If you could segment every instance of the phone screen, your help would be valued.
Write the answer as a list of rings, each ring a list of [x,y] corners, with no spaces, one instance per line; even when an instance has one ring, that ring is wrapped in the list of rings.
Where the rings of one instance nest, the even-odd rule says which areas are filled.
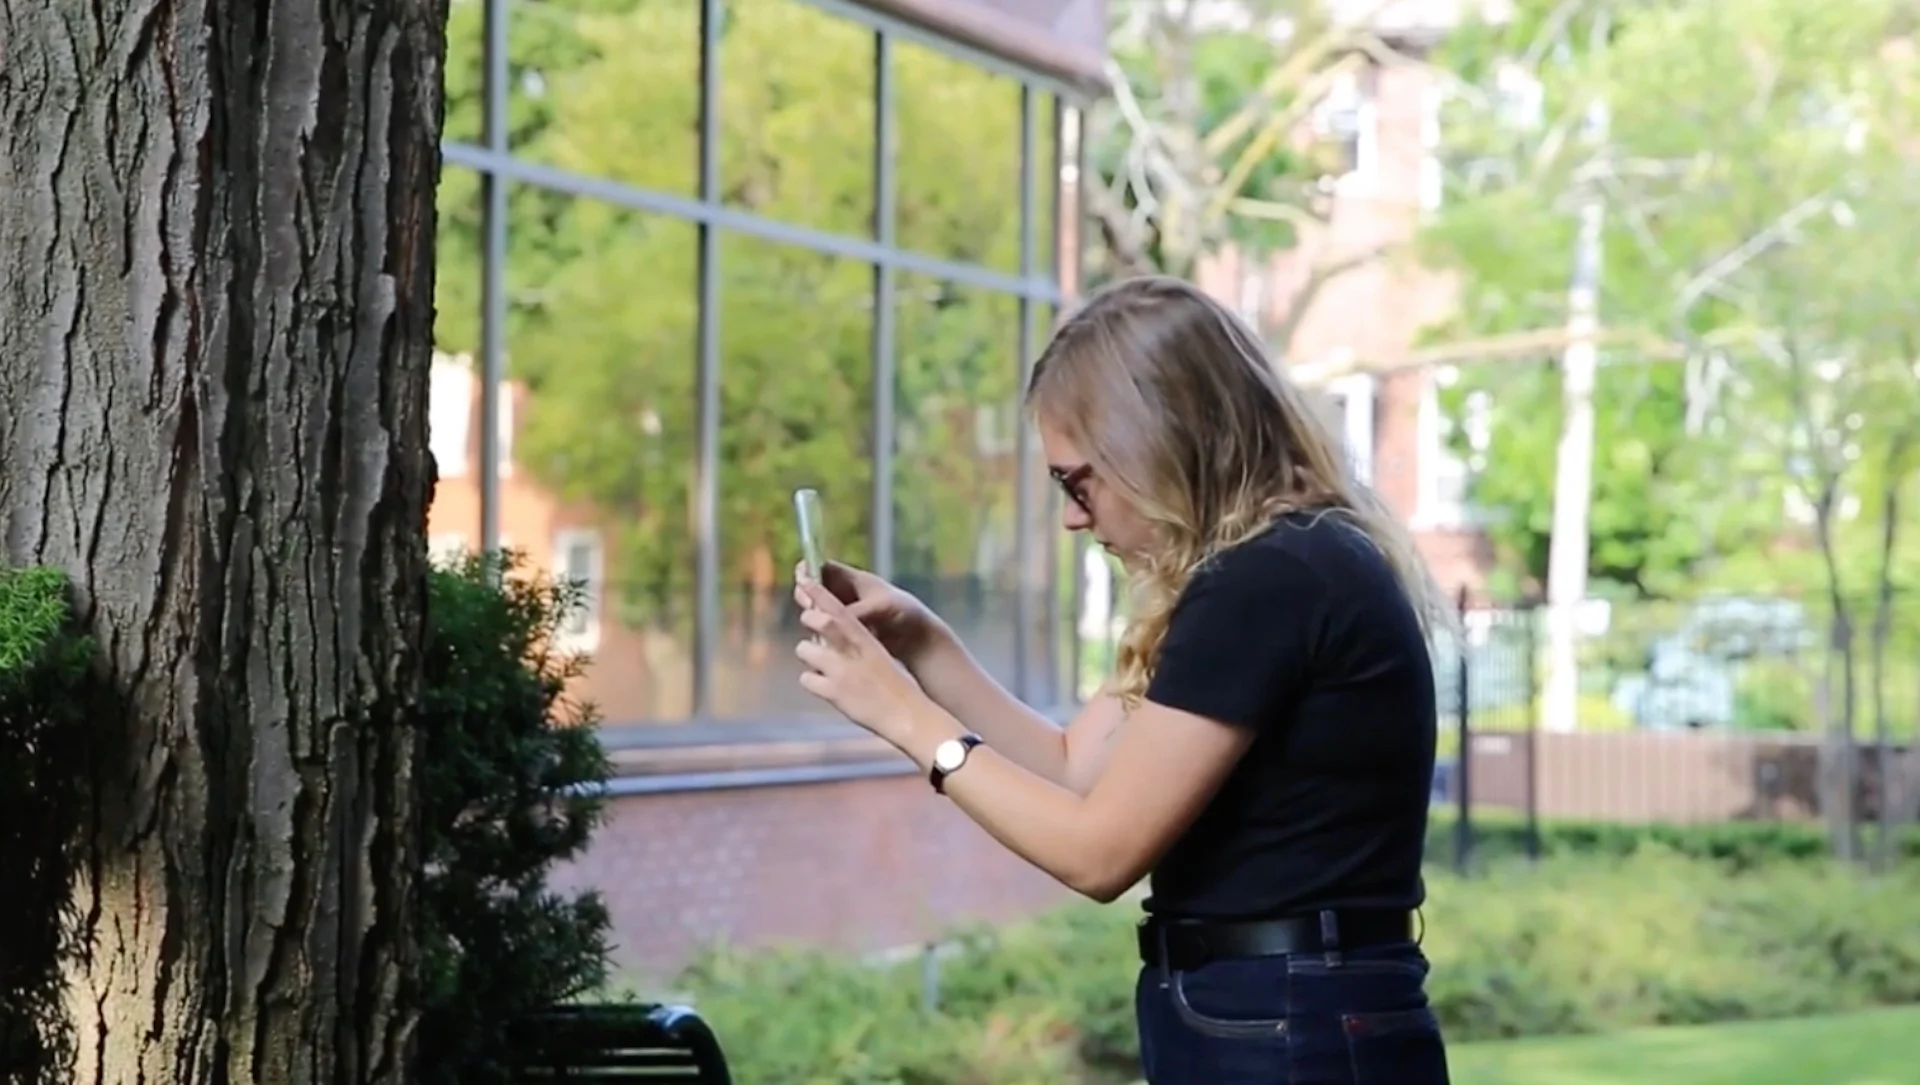
[[[804,567],[808,577],[817,580],[821,575],[825,560],[825,545],[820,494],[812,488],[802,488],[794,492],[793,501]]]

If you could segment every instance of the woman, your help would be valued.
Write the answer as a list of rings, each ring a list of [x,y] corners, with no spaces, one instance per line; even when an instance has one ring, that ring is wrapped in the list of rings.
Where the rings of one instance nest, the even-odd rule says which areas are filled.
[[[1144,1071],[1151,1085],[1442,1085],[1448,1078],[1441,1036],[1424,989],[1427,964],[1414,935],[1436,734],[1435,695],[1425,625],[1444,611],[1406,535],[1353,473],[1306,397],[1268,362],[1254,333],[1223,307],[1183,281],[1142,277],[1106,289],[1063,325],[1035,367],[1026,397],[1054,477],[1066,493],[1064,527],[1089,532],[1125,565],[1136,601],[1107,690],[1062,729],[1016,701],[980,668],[949,629],[917,600],[873,575],[839,566],[795,589],[810,638],[798,646],[803,686],[919,763],[935,787],[1007,847],[1081,894],[1108,903],[1150,874],[1136,997]]]

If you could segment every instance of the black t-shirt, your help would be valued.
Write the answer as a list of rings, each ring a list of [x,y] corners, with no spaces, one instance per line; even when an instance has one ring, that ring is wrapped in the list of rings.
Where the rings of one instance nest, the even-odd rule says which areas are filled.
[[[1157,703],[1258,732],[1251,747],[1197,821],[1169,850],[1153,871],[1147,909],[1157,914],[1201,918],[1269,918],[1333,908],[1416,908],[1425,898],[1421,870],[1435,752],[1436,704],[1432,664],[1417,615],[1386,560],[1354,524],[1337,513],[1295,513],[1282,517],[1273,528],[1217,556],[1195,574],[1176,605],[1145,697]]]

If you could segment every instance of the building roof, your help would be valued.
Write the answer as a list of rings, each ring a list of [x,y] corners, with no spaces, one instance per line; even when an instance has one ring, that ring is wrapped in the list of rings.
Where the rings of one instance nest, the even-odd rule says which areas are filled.
[[[1107,58],[1107,0],[855,0],[865,6],[882,11],[1013,62],[1058,77],[1090,93],[1103,93],[1106,88],[1104,69]]]

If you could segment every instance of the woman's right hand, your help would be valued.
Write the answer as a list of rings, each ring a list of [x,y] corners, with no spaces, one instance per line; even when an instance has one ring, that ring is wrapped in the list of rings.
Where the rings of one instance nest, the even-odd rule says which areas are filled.
[[[934,612],[915,596],[873,573],[830,560],[822,569],[822,584],[847,606],[850,613],[860,619],[894,658],[910,667],[947,633],[945,625]]]

